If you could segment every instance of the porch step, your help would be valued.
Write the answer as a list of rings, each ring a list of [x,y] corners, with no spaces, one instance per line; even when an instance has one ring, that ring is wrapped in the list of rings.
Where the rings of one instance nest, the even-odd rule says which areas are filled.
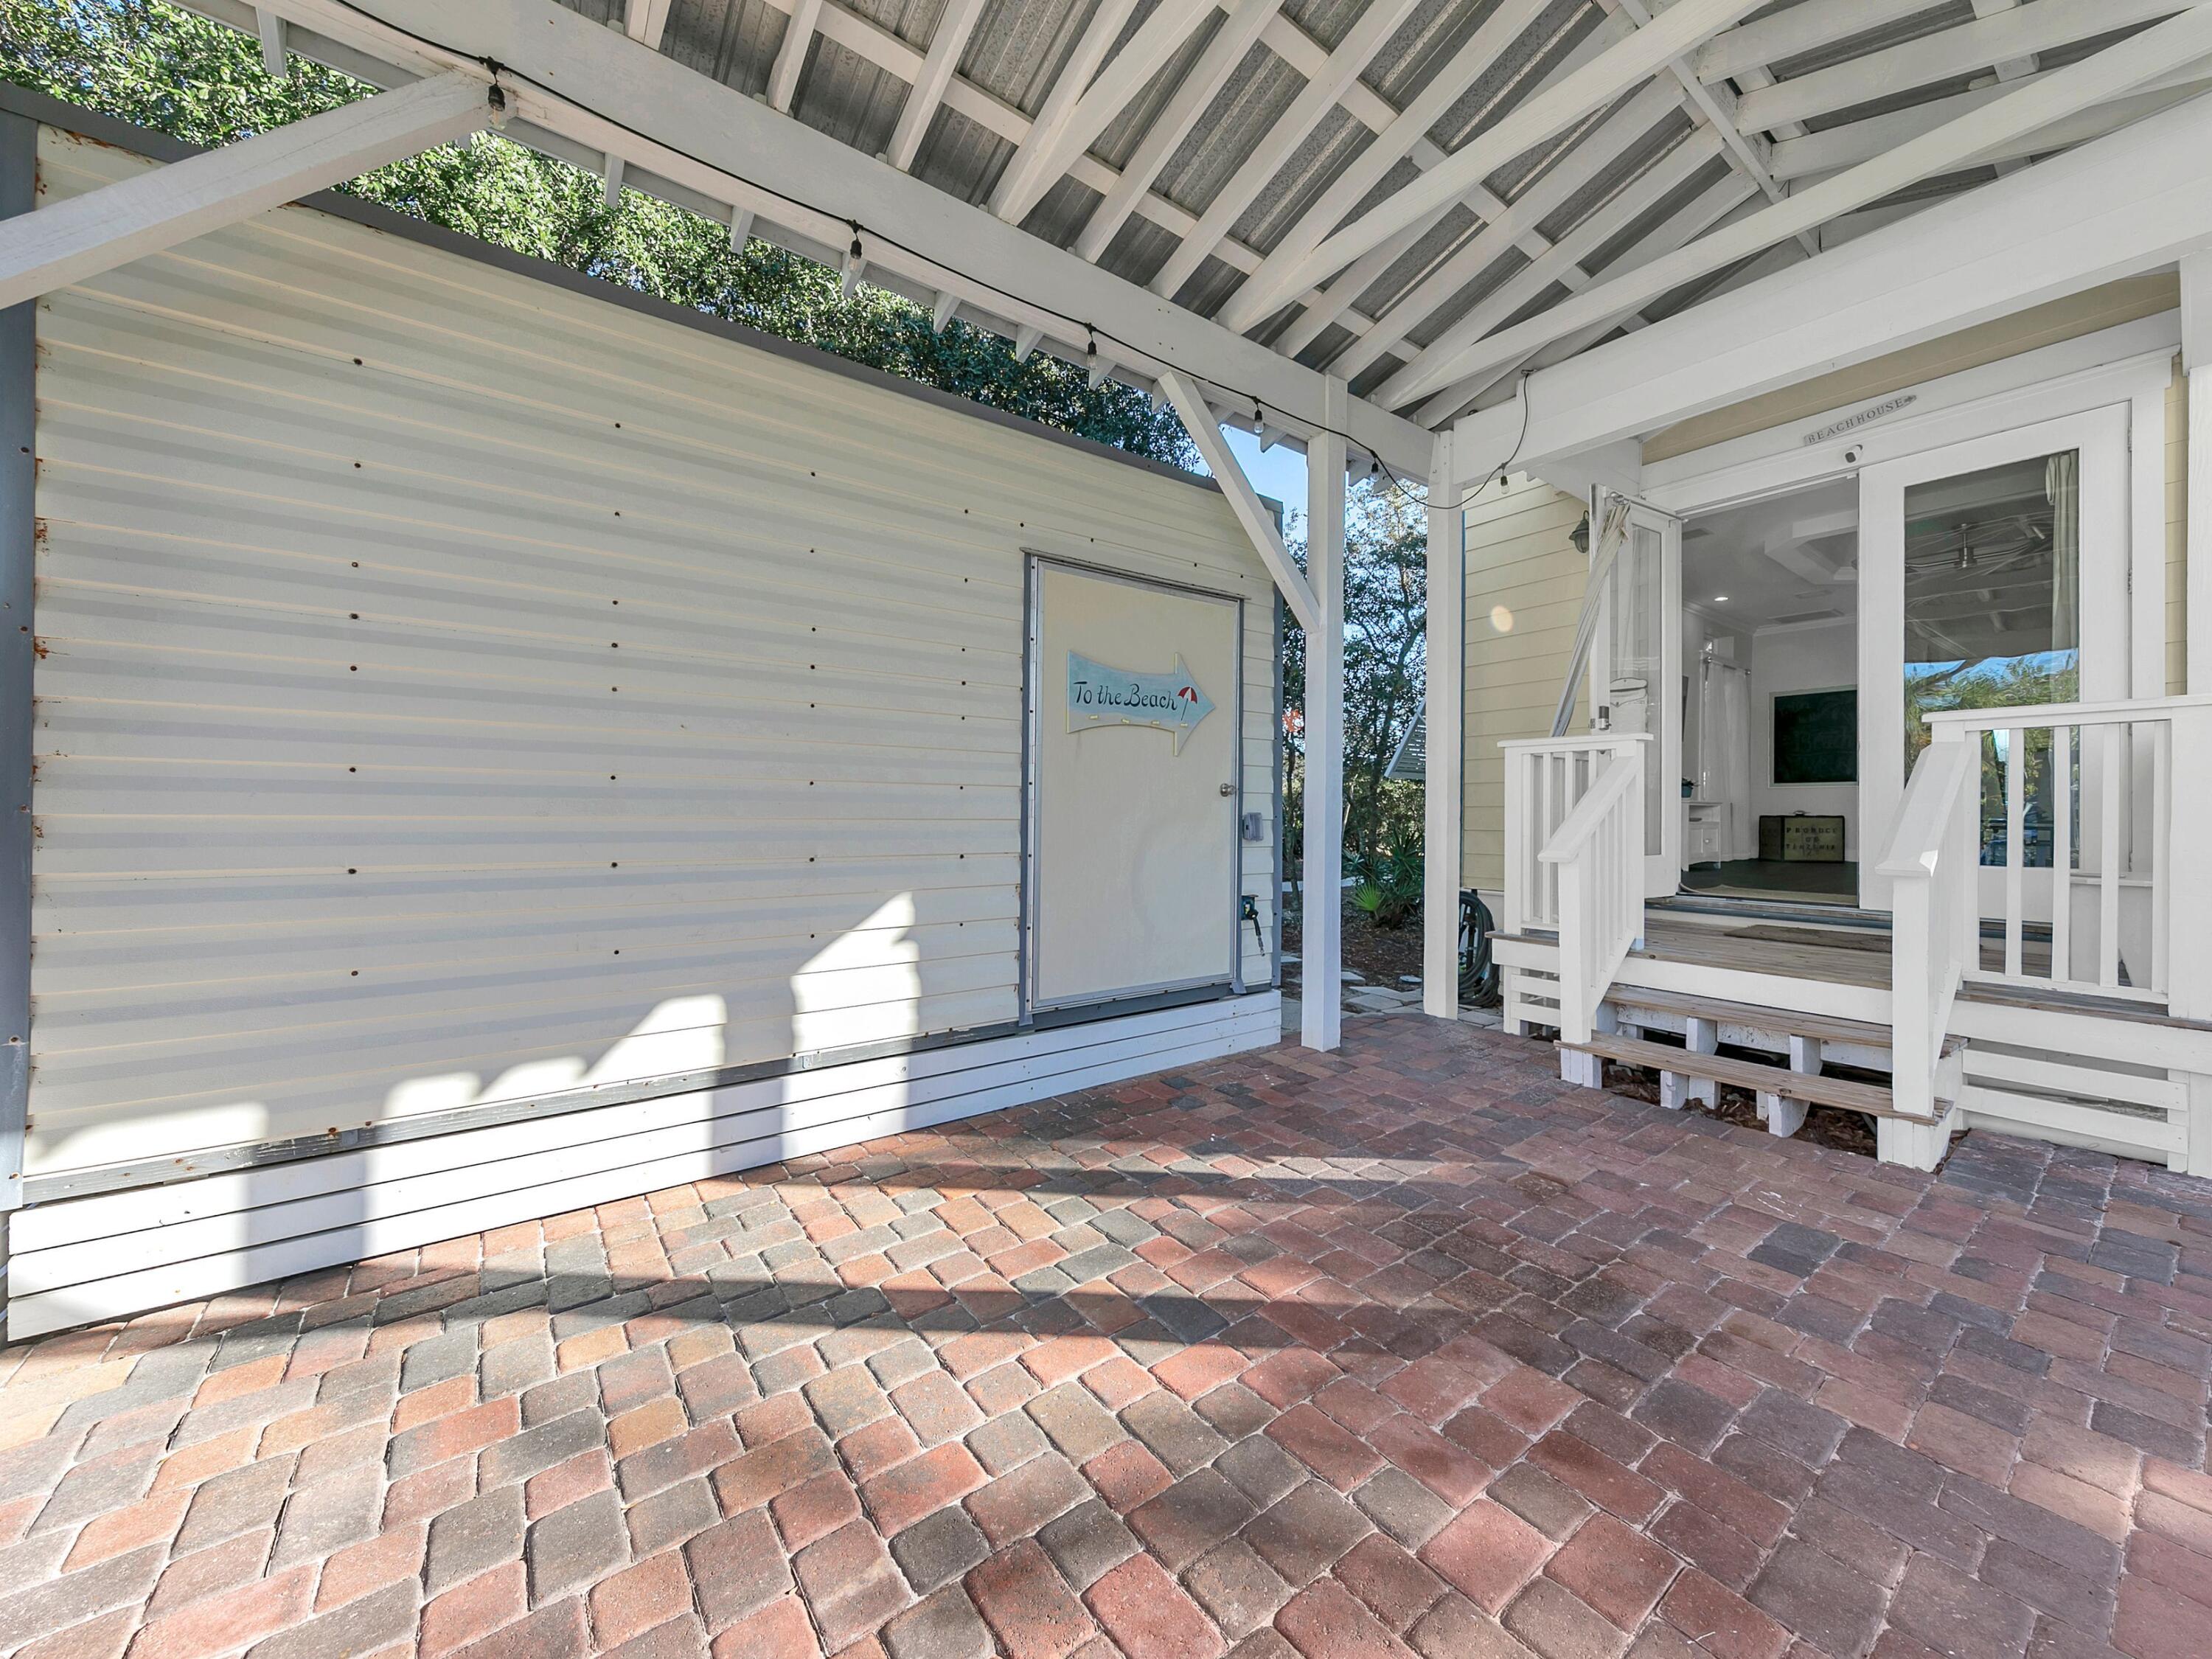
[[[1849,1109],[1914,1123],[1927,1123],[1932,1121],[1896,1109],[1892,1091],[1880,1085],[1710,1054],[1696,1054],[1671,1045],[1602,1034],[1584,1043],[1558,1043],[1561,1052],[1583,1054],[1678,1076],[1722,1083],[1783,1099]],[[1947,1112],[1951,1103],[1939,1100],[1938,1106]]]
[[[1886,1025],[1774,1006],[1742,1003],[1683,994],[1616,985],[1607,992],[1604,1001],[1618,1009],[1643,1009],[1753,1030],[1876,1049],[1889,1049],[1893,1045],[1893,1030]],[[1961,1038],[1946,1038],[1946,1054],[1963,1045]]]

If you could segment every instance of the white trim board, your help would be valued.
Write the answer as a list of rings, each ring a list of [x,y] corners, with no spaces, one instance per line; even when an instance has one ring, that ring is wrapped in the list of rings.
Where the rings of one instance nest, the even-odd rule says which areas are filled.
[[[2014,429],[2120,405],[2127,410],[2130,595],[2126,678],[2131,696],[2162,696],[2166,689],[2166,397],[2182,337],[2178,309],[1893,391],[1655,463],[1644,472],[1644,497],[1667,511],[1692,516],[1856,475],[1864,469]],[[1905,398],[1911,401],[1884,419],[1809,443],[1806,441],[1872,407]]]
[[[1918,214],[1736,290],[1725,306],[1702,305],[1534,374],[1524,388],[1528,405],[1488,408],[1461,423],[1475,466],[1486,469],[1517,449],[1525,465],[1650,431],[1832,369],[1847,367],[2116,279],[2165,266],[2212,234],[2212,220],[2195,160],[2212,140],[2212,98],[2199,98],[1952,200],[1942,211]]]
[[[2170,357],[2181,345],[2180,313],[2176,309],[1942,376],[1917,382],[1644,465],[1641,495],[1664,510],[1687,514],[1708,512],[1847,475],[1861,465],[1896,459],[1984,433],[2132,398],[2152,376],[2162,392],[2170,374]],[[1914,400],[1893,416],[1812,444],[1805,439],[1880,404],[1907,396]]]
[[[263,1282],[998,1110],[1273,1044],[1280,1039],[1280,994],[1271,991],[632,1103],[362,1151],[270,1170],[236,1171],[159,1189],[70,1200],[26,1209],[13,1218],[6,1336],[10,1341],[210,1296]]]

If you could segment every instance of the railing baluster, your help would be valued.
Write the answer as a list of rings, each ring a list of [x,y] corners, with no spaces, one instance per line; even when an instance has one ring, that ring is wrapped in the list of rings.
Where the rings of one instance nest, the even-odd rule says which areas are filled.
[[[2017,726],[2008,729],[2004,781],[2007,846],[2004,886],[2004,973],[2017,978],[2022,971],[2023,941],[2024,797],[2026,728]]]
[[[2099,982],[2101,987],[2119,986],[2119,911],[2122,859],[2121,830],[2121,777],[2122,727],[2108,722],[2101,727],[2101,769],[2099,780],[2100,809]]]
[[[2051,730],[2051,801],[2053,805],[2053,821],[2051,824],[2051,980],[2060,985],[2073,977],[2073,726],[2054,726]]]
[[[2154,725],[2151,748],[2153,771],[2153,812],[2150,884],[2153,957],[2150,989],[2163,995],[2169,988],[2169,913],[2173,732],[2171,721],[2160,721]]]

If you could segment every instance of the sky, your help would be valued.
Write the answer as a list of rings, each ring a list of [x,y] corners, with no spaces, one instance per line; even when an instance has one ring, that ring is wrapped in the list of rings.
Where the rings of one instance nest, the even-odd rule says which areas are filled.
[[[1306,509],[1307,473],[1304,456],[1279,443],[1261,453],[1257,435],[1224,427],[1224,436],[1259,494],[1279,501],[1287,511],[1303,514]]]

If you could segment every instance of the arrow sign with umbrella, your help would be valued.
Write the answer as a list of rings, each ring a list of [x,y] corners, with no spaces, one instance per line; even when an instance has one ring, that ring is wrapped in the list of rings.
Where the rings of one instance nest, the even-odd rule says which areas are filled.
[[[1171,672],[1149,672],[1112,667],[1072,651],[1068,654],[1067,731],[1073,732],[1104,726],[1150,726],[1171,732],[1176,756],[1194,728],[1217,707],[1198,685],[1180,653]]]

